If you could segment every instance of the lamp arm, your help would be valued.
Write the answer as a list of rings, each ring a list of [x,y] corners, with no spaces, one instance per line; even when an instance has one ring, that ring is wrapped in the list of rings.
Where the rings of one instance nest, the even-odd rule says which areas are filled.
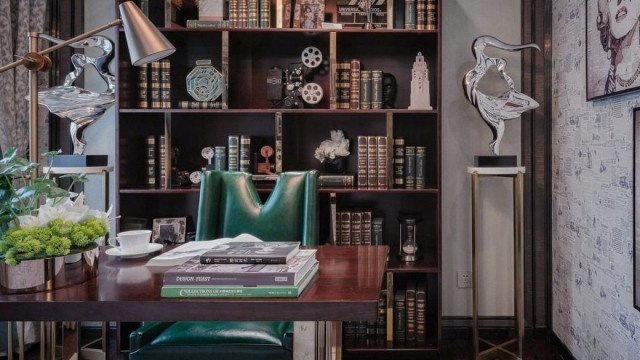
[[[37,52],[40,55],[45,55],[59,49],[81,40],[83,40],[95,34],[105,30],[122,24],[122,19],[116,19],[116,20],[84,33],[77,36],[68,40],[66,40],[55,45]],[[1,67],[0,68],[0,73],[19,66],[32,60],[27,57]]]

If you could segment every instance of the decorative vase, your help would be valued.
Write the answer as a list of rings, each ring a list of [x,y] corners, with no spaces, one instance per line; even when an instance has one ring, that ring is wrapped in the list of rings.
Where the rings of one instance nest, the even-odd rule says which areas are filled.
[[[21,261],[17,266],[12,266],[0,260],[0,292],[7,294],[21,294],[48,291],[82,283],[96,276],[98,271],[99,246],[95,243],[89,246],[78,249],[71,249],[70,254],[64,256],[48,257]]]
[[[336,157],[333,159],[329,158],[325,158],[325,161],[323,162],[324,166],[324,172],[331,174],[340,174],[344,173],[346,165],[346,161],[345,157]]]

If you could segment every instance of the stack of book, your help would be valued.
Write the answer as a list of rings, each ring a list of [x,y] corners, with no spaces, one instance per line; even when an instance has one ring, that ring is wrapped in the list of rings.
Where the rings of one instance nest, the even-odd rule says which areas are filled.
[[[406,146],[403,138],[394,138],[393,151],[394,156],[393,161],[393,176],[394,188],[417,189],[426,189],[426,146]]]
[[[360,60],[354,58],[349,62],[340,62],[336,64],[335,87],[336,91],[335,108],[340,109],[382,109],[383,97],[383,89],[382,85],[383,79],[383,72],[380,70],[362,70]]]
[[[385,189],[388,187],[387,154],[388,149],[386,136],[357,136],[357,155],[358,159],[357,178],[357,184],[359,188],[372,188]]]
[[[165,59],[138,67],[138,108],[171,108],[171,91],[170,60]]]
[[[426,334],[425,330],[426,322],[426,306],[427,288],[426,281],[422,280],[416,281],[413,279],[408,279],[405,289],[400,288],[395,290],[393,302],[393,341],[399,343],[411,343],[424,344],[426,341]]]
[[[315,249],[300,249],[298,242],[233,242],[215,247],[201,255],[193,258],[165,272],[161,296],[173,298],[200,297],[298,297],[307,286],[317,272],[319,267]]]
[[[437,30],[437,0],[405,0],[404,27],[406,29],[429,30]]]

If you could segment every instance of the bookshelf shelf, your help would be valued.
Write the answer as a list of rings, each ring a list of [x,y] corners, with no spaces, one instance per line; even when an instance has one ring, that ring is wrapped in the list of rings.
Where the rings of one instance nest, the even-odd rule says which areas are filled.
[[[118,52],[116,134],[116,207],[120,218],[117,231],[129,219],[187,217],[187,232],[194,231],[198,220],[199,187],[171,187],[170,180],[201,169],[208,163],[201,154],[204,147],[225,148],[225,159],[229,159],[229,138],[238,135],[252,138],[248,152],[250,165],[262,162],[259,149],[265,144],[275,150],[269,161],[279,171],[325,170],[314,156],[315,149],[330,136],[330,130],[342,130],[350,142],[349,155],[343,165],[344,174],[358,174],[359,158],[358,139],[367,138],[367,152],[360,151],[360,159],[366,158],[367,182],[388,184],[388,188],[322,187],[318,190],[320,243],[336,243],[335,215],[356,214],[352,223],[361,225],[360,239],[364,239],[365,224],[369,225],[372,242],[376,224],[376,239],[389,246],[392,254],[398,254],[399,216],[404,213],[419,213],[423,220],[416,226],[422,259],[412,264],[401,263],[396,255],[390,257],[387,269],[392,291],[405,289],[408,281],[426,282],[426,345],[404,344],[390,342],[346,343],[343,353],[344,360],[360,358],[375,359],[398,355],[402,358],[423,358],[439,352],[441,345],[441,147],[442,30],[377,29],[367,30],[355,28],[335,29],[243,28],[189,28],[171,25],[159,28],[176,47],[176,53],[168,58],[170,94],[160,93],[165,108],[138,108],[159,105],[152,99],[158,84],[153,82],[155,68],[149,67],[147,76],[140,68],[130,66],[123,31],[118,34],[116,48]],[[308,71],[306,81],[319,84],[324,94],[319,103],[300,109],[274,109],[274,103],[267,98],[267,82],[277,85],[279,74],[267,78],[268,71],[276,67],[283,69],[300,62],[302,50],[310,46],[318,47],[324,60],[319,67]],[[193,100],[187,91],[186,79],[198,60],[210,59],[223,78],[224,88],[216,109],[187,109],[178,107],[204,105],[180,102]],[[377,99],[393,109],[345,109],[345,94],[351,95],[352,82],[346,92],[345,67],[353,59],[359,60],[360,70],[383,71],[383,82],[369,83],[370,88],[383,89],[383,96],[376,92]],[[402,137],[407,147],[420,147],[425,189],[394,188],[394,140]],[[430,103],[434,110],[409,110],[413,66],[419,52],[423,54],[429,70]],[[392,4],[395,27],[403,22],[405,2],[395,0]],[[274,188],[270,182],[256,182],[256,190],[264,202]],[[334,0],[325,3],[325,11],[336,22],[337,6]],[[376,149],[375,162],[383,163],[372,176],[372,149]],[[334,179],[324,184],[344,184],[351,179]],[[356,234],[352,239],[358,239],[357,227],[345,230]],[[378,180],[371,182],[370,177],[385,173]],[[442,12],[438,11],[438,24],[442,24]],[[437,8],[441,10],[442,0],[436,0]],[[272,92],[282,91],[270,86]]]

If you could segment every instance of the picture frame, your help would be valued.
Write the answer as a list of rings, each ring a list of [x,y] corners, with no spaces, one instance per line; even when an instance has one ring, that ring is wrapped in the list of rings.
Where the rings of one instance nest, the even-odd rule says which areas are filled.
[[[640,225],[640,108],[635,108],[633,112],[633,193],[633,236],[634,240],[633,245],[633,299],[634,307],[640,311]]]
[[[587,101],[599,99],[640,89],[640,60],[636,54],[640,54],[640,4],[614,1],[586,1],[586,87]],[[577,63],[568,63],[564,66],[577,66]]]
[[[175,244],[184,243],[186,236],[186,217],[180,217],[176,218],[157,218],[153,219],[152,238],[152,242],[156,243]]]
[[[324,0],[301,0],[295,2],[294,13],[293,28],[316,29],[321,29],[324,20],[325,4]]]

